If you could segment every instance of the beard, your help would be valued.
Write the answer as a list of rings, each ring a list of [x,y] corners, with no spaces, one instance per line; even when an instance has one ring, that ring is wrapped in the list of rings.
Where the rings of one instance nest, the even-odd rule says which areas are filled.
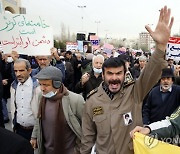
[[[172,84],[165,84],[161,85],[161,86],[164,91],[168,91],[172,86]]]

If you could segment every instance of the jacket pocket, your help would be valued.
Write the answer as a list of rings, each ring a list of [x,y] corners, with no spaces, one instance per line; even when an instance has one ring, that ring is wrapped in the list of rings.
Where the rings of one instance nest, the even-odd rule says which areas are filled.
[[[98,134],[101,136],[108,135],[110,132],[110,123],[108,123],[108,119],[106,115],[98,115],[93,117],[93,121],[94,121],[96,125],[97,133]]]
[[[119,122],[121,127],[125,127],[130,125],[133,124],[133,119],[134,119],[132,115],[132,112],[130,111],[129,111],[119,114],[119,118],[120,118]]]

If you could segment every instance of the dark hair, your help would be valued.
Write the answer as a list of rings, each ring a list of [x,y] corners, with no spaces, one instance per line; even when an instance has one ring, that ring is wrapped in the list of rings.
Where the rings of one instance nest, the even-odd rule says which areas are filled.
[[[61,53],[64,52],[66,52],[65,49],[60,49]]]
[[[66,50],[65,56],[67,54],[72,55],[72,52],[68,50],[67,52]]]
[[[126,68],[125,63],[121,58],[117,57],[112,57],[110,58],[104,61],[106,62],[103,63],[102,70],[102,71],[104,75],[105,68],[110,68],[111,67],[115,68],[123,66],[124,68],[124,73],[126,73]]]
[[[117,56],[125,62],[130,62],[130,57],[128,55],[124,54],[119,54],[121,55]]]

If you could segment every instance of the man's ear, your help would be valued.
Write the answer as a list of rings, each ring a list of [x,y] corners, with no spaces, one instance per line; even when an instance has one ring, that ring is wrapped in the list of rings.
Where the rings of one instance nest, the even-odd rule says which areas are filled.
[[[102,78],[104,81],[104,73],[102,73]]]
[[[32,70],[30,67],[28,70],[29,74],[31,74]]]

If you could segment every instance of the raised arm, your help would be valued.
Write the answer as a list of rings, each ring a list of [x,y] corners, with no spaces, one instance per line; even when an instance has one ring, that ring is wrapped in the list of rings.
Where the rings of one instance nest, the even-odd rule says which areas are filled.
[[[156,27],[154,31],[148,26],[146,26],[146,28],[149,33],[152,37],[156,44],[156,49],[152,55],[150,59],[141,73],[136,83],[136,86],[134,91],[135,93],[134,95],[138,97],[139,102],[142,102],[144,98],[147,94],[158,81],[160,78],[162,69],[166,67],[167,67],[167,62],[165,59],[165,52],[168,41],[170,36],[171,30],[173,24],[174,18],[172,17],[170,18],[171,11],[165,5],[165,7],[161,9],[158,22]]]
[[[165,51],[166,47],[167,44],[169,39],[171,30],[174,20],[174,18],[172,17],[170,17],[171,11],[172,10],[166,7],[168,6],[163,6],[165,7],[161,9],[160,12],[159,20],[156,27],[154,31],[152,31],[152,30],[147,24],[145,27],[146,29],[150,34],[153,39],[156,43],[156,48],[160,49],[161,51]]]

